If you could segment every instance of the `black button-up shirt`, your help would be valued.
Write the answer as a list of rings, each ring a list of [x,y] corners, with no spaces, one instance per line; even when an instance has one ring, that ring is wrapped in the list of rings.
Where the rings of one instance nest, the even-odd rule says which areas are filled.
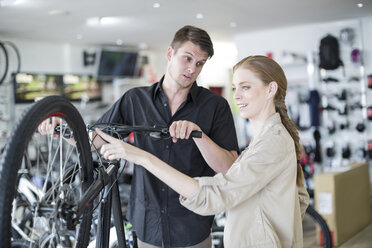
[[[159,126],[170,126],[174,121],[187,120],[196,124],[217,144],[227,150],[238,150],[237,138],[230,107],[224,98],[194,83],[187,98],[172,117],[168,101],[161,87],[162,81],[148,87],[140,87],[129,90],[102,116],[98,122],[122,123],[126,125]],[[194,245],[199,243],[208,237],[214,216],[200,216],[188,210],[179,203],[179,195],[165,184],[140,166],[135,166],[133,175],[130,200],[127,215],[128,219],[132,224],[140,240],[157,246],[174,247],[181,247]],[[156,140],[151,137],[139,134],[134,134],[135,145],[151,153],[178,170],[192,177],[212,176],[216,173],[209,167],[192,139],[186,140],[179,140],[173,144],[172,139]]]

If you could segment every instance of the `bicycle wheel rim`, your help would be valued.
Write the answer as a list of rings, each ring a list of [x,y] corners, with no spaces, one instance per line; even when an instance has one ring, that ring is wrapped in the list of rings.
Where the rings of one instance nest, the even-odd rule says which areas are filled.
[[[71,225],[68,221],[72,216],[66,217],[66,205],[70,209],[74,202],[87,190],[93,179],[92,161],[89,142],[84,123],[80,115],[74,106],[63,97],[52,96],[35,103],[26,110],[14,128],[9,138],[0,163],[0,242],[7,247],[11,247],[12,234],[10,226],[17,229],[16,217],[24,215],[29,211],[34,215],[34,220],[28,223],[32,225],[29,236],[23,232],[23,239],[39,247],[59,242],[73,233],[73,246],[78,247],[86,247],[88,243],[91,220],[91,209],[86,208],[77,225]],[[61,137],[57,138],[50,135],[42,137],[37,131],[38,125],[44,120],[49,118],[58,119],[69,126],[77,143],[73,146]],[[22,207],[21,213],[17,213],[20,199],[26,202]],[[65,241],[66,247],[71,247],[71,242]],[[24,190],[24,185],[28,185],[27,191]],[[44,228],[45,232],[36,229],[40,229]],[[46,153],[44,147],[48,148]]]

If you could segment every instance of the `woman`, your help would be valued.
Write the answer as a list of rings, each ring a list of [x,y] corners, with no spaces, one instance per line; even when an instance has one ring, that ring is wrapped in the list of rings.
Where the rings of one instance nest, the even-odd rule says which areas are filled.
[[[294,124],[288,116],[285,100],[287,84],[286,78],[282,69],[275,61],[264,56],[251,56],[242,60],[233,67],[233,77],[234,97],[239,108],[241,117],[249,119],[254,129],[254,134],[249,147],[245,149],[226,174],[218,174],[212,177],[191,178],[174,169],[151,154],[116,139],[100,131],[96,130],[108,143],[101,148],[102,155],[107,159],[126,159],[144,167],[180,194],[180,202],[187,208],[201,215],[211,215],[224,211],[228,214],[224,234],[224,241],[225,247],[241,248],[254,247],[302,247],[302,218],[308,203],[308,196],[303,186],[303,175],[299,162],[301,151],[298,133]],[[174,133],[176,139],[183,132],[190,133],[190,129]],[[198,126],[193,129],[201,131]]]

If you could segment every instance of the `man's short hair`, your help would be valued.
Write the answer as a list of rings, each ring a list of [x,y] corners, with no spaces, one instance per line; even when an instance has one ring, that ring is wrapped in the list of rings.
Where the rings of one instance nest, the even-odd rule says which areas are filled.
[[[201,48],[201,50],[208,53],[209,58],[211,58],[212,57],[214,53],[213,44],[210,37],[206,31],[197,27],[188,25],[183,27],[176,32],[172,42],[171,46],[176,52],[180,46],[181,47],[184,42],[189,41],[197,45]]]

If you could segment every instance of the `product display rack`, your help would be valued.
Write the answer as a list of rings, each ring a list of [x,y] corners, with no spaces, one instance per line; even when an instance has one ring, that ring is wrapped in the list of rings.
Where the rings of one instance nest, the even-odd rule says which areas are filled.
[[[363,44],[361,34],[362,27],[356,25],[353,29],[355,33],[355,38],[354,42],[347,43],[343,42],[339,39],[341,60],[343,61],[343,65],[333,70],[327,70],[317,67],[316,71],[318,79],[318,87],[321,97],[321,124],[322,144],[323,168],[331,168],[343,166],[353,162],[357,162],[369,160],[368,151],[368,142],[372,137],[369,137],[372,123],[368,120],[367,111],[369,105],[368,101],[371,97],[367,85],[367,77],[364,64],[363,57],[358,60],[353,60],[351,55],[354,50],[363,51]],[[327,33],[331,33],[336,37],[340,37],[341,30],[346,27],[340,27],[338,29],[323,33],[324,37]]]
[[[324,162],[326,166],[335,167],[346,165],[353,161],[361,161],[366,159],[368,134],[369,124],[367,118],[367,109],[365,84],[364,75],[357,75],[353,73],[346,73],[346,77],[337,77],[337,71],[343,70],[331,71],[320,69],[321,90],[322,124],[323,149],[325,161]],[[359,72],[363,71],[362,66],[359,66]]]

